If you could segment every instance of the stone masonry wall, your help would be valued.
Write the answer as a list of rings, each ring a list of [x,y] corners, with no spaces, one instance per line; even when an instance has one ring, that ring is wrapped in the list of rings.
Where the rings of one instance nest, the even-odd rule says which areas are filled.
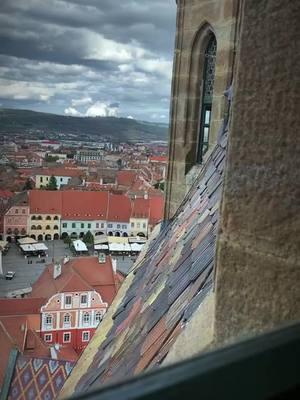
[[[299,96],[300,60],[299,53],[300,41],[299,29],[300,3],[296,1],[276,0],[244,0],[240,47],[238,52],[227,163],[217,254],[215,336],[216,342],[220,344],[269,329],[287,322],[300,319],[300,175]]]
[[[169,165],[167,181],[165,218],[169,218],[173,216],[188,189],[185,175],[194,163],[197,144],[198,116],[197,108],[200,104],[199,93],[199,76],[202,77],[201,69],[204,65],[199,65],[199,60],[204,60],[205,39],[208,29],[212,28],[217,40],[217,54],[212,117],[210,135],[210,148],[214,147],[216,141],[217,133],[226,109],[226,104],[223,93],[231,82],[235,43],[236,27],[236,17],[238,10],[238,0],[178,0],[176,41],[173,72],[169,158]]]

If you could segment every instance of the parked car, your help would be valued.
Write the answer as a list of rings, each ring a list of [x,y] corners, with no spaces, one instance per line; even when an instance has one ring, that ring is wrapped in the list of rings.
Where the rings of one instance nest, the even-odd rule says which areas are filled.
[[[12,280],[14,278],[15,274],[15,272],[13,271],[8,271],[5,276],[5,279],[8,280]]]

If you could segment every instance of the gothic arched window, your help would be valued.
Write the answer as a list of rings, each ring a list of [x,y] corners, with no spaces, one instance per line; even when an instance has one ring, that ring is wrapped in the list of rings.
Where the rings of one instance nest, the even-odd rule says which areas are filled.
[[[197,161],[201,163],[203,156],[208,149],[212,107],[215,74],[216,52],[217,48],[217,44],[216,39],[213,33],[211,33],[205,52],[203,75],[201,111],[199,127],[199,133],[197,157]]]

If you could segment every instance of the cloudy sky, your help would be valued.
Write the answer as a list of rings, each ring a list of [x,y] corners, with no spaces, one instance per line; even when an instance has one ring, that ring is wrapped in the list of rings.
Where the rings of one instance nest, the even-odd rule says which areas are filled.
[[[151,121],[168,122],[170,87],[174,41],[175,19],[175,0],[0,0],[0,107],[22,108],[62,114],[94,116],[98,115],[122,116]]]

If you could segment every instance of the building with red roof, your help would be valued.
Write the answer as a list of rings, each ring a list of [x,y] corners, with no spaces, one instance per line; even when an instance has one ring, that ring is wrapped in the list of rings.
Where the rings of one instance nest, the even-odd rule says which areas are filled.
[[[125,236],[125,237],[130,235],[130,219],[131,215],[132,207],[130,199],[126,195],[122,194],[111,194],[110,192],[109,197],[108,211],[107,220],[107,232],[108,236]]]
[[[116,178],[116,182],[117,186],[125,187],[130,188],[134,183],[137,177],[137,172],[133,170],[121,170],[117,172]]]
[[[120,286],[120,277],[114,269],[111,258],[106,256],[104,260],[97,257],[82,257],[70,260],[66,259],[61,262],[47,267],[38,280],[34,283],[30,297],[38,298],[43,295],[46,299],[40,310],[41,314],[40,333],[43,340],[49,345],[58,344],[71,347],[79,354],[85,348],[114,298]]]
[[[36,172],[35,177],[35,184],[37,189],[47,186],[50,180],[51,176],[54,176],[56,179],[57,187],[59,190],[61,186],[68,184],[71,178],[78,177],[82,177],[84,174],[83,170],[76,168],[72,168],[57,167],[53,168],[46,168]]]

